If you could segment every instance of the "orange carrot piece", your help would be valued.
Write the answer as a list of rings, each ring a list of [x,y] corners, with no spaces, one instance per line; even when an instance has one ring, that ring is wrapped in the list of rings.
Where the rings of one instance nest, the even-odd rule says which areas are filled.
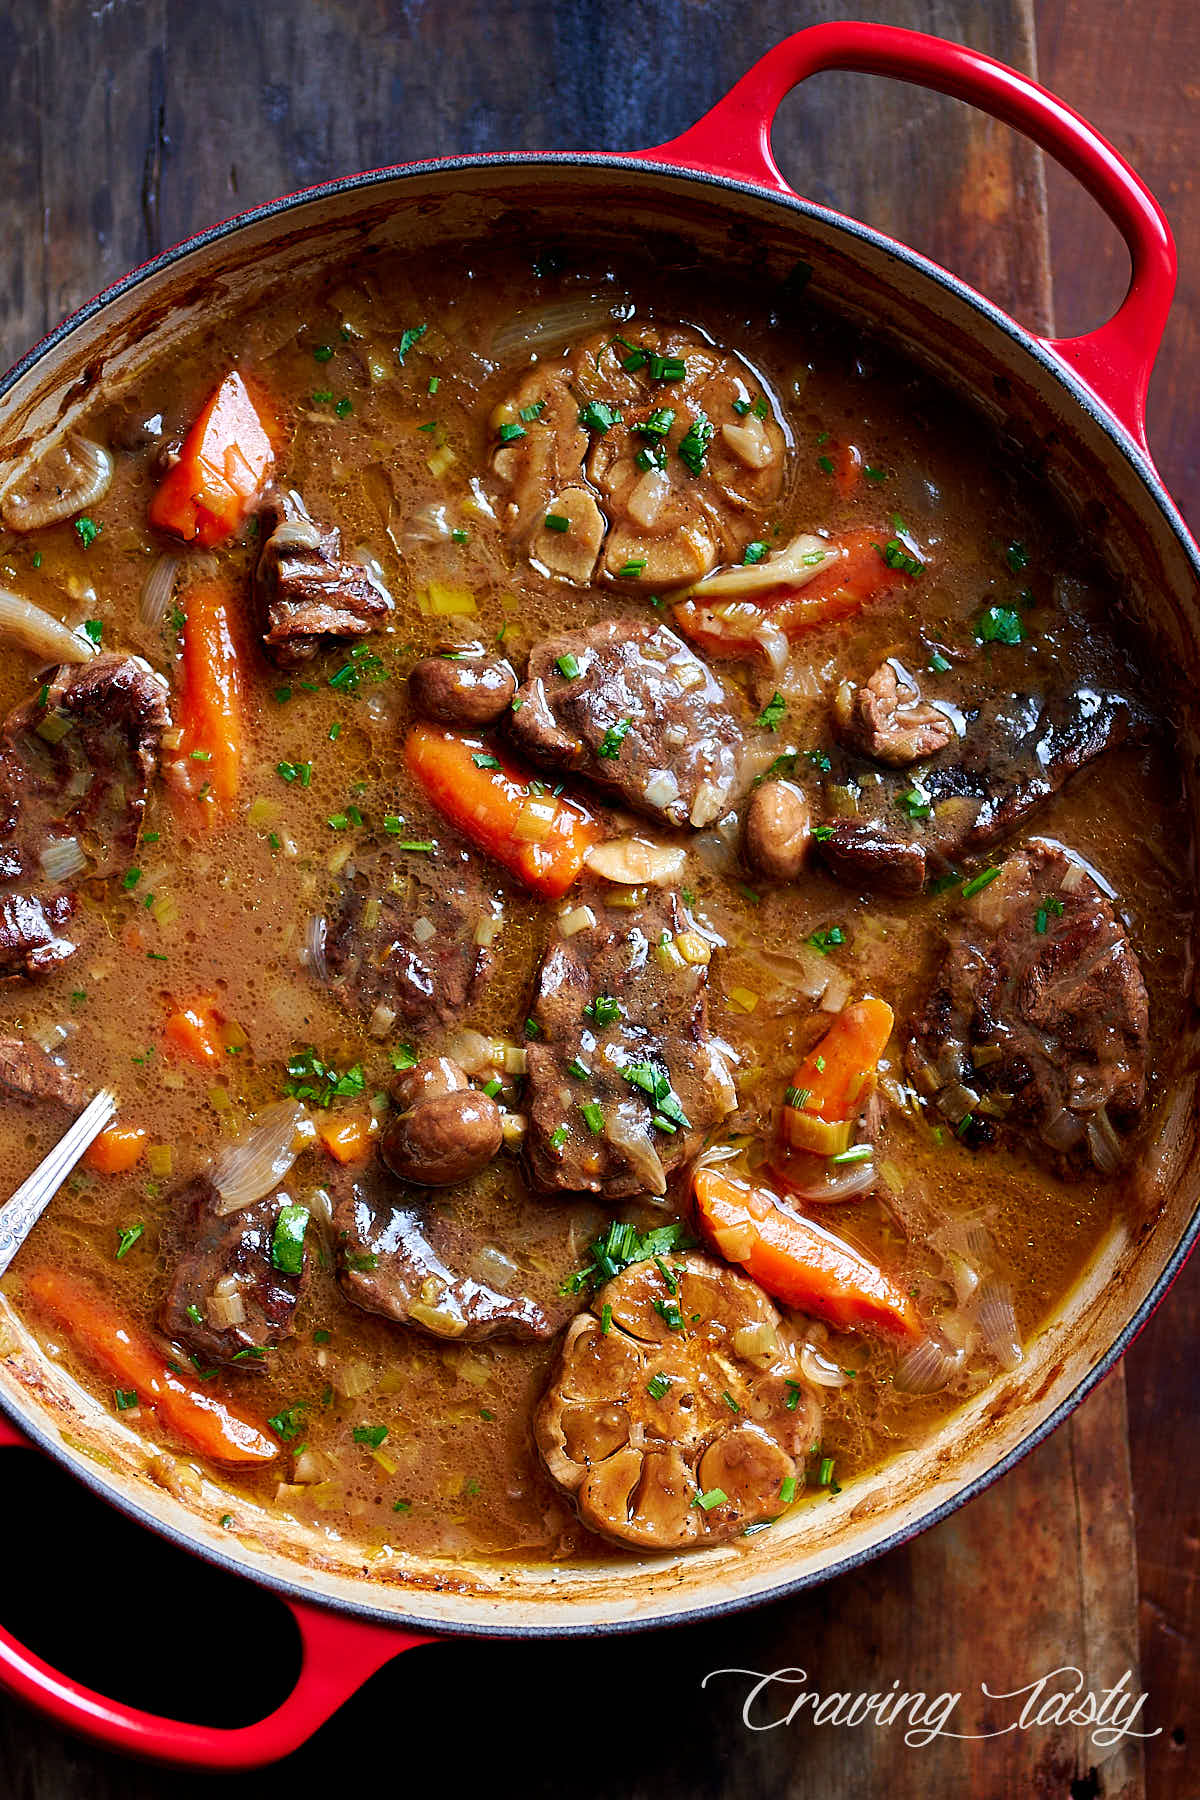
[[[768,1188],[753,1185],[711,1167],[700,1167],[694,1175],[693,1185],[700,1224],[718,1253],[743,1267],[766,1291],[785,1303],[822,1319],[837,1328],[886,1327],[914,1340],[924,1335],[914,1302],[875,1264],[848,1243],[808,1219],[786,1208]]]
[[[165,1425],[198,1452],[219,1463],[260,1464],[274,1460],[281,1447],[263,1426],[193,1380],[171,1369],[149,1336],[130,1324],[88,1286],[60,1271],[42,1266],[24,1276],[24,1290],[37,1307],[55,1318],[84,1356],[121,1386],[136,1391],[140,1403],[156,1413]]]
[[[199,1066],[213,1068],[224,1062],[223,1044],[218,1021],[211,1002],[205,999],[199,999],[179,1008],[168,1017],[165,1027],[165,1034],[169,1045]]]
[[[435,806],[473,843],[538,894],[558,898],[578,879],[587,849],[598,839],[599,829],[591,814],[577,801],[545,794],[538,803],[555,809],[547,835],[539,841],[523,840],[516,835],[531,818],[530,774],[507,755],[500,755],[480,738],[429,725],[415,725],[404,743],[407,766]],[[477,757],[496,761],[499,767],[479,767]]]
[[[86,1166],[105,1174],[119,1174],[129,1172],[140,1160],[149,1134],[144,1128],[114,1124],[99,1133],[85,1153],[83,1161]]]
[[[226,583],[215,581],[194,585],[185,596],[186,620],[183,632],[182,689],[175,713],[183,736],[170,770],[175,791],[206,802],[201,811],[210,825],[230,811],[239,790],[242,755],[242,707],[240,657],[231,624],[237,601]]]
[[[316,1127],[318,1139],[329,1155],[341,1165],[362,1160],[369,1154],[372,1138],[372,1122],[369,1115],[353,1113],[319,1119]]]
[[[838,547],[842,553],[800,588],[783,586],[759,596],[755,601],[740,601],[731,617],[722,616],[721,604],[704,604],[701,593],[674,606],[674,616],[684,637],[713,656],[742,658],[765,654],[756,633],[769,624],[793,641],[808,631],[849,617],[916,578],[889,566],[878,547],[889,535],[856,530],[843,536]]]
[[[794,1071],[791,1086],[808,1094],[803,1110],[828,1121],[845,1121],[856,1116],[873,1087],[876,1068],[893,1029],[894,1016],[889,1004],[869,996],[844,1008]]]
[[[275,455],[264,417],[241,376],[235,369],[225,377],[188,430],[177,464],[167,472],[149,506],[151,524],[210,548],[232,535],[246,517],[261,490]]]
[[[833,446],[831,459],[834,465],[834,482],[839,498],[846,500],[853,496],[859,485],[863,464],[862,454],[854,444],[846,441]]]

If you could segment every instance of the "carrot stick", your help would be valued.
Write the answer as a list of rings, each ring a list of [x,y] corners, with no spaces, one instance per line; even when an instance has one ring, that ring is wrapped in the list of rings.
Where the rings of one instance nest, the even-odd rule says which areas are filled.
[[[263,416],[237,370],[228,373],[200,412],[184,439],[179,462],[167,472],[149,506],[151,524],[209,548],[230,537],[250,511],[275,457],[272,444]]]
[[[887,564],[878,546],[889,535],[856,530],[840,539],[840,555],[799,588],[780,587],[730,607],[705,603],[698,596],[681,602],[672,609],[682,634],[698,647],[717,657],[746,657],[766,653],[758,634],[767,626],[783,632],[792,641],[811,630],[851,617],[873,602],[913,582],[915,578]]]
[[[781,1110],[781,1136],[791,1149],[832,1156],[847,1148],[852,1121],[861,1111],[874,1086],[877,1065],[893,1029],[893,1012],[885,1002],[869,997],[843,1009],[795,1070]]]
[[[175,791],[204,801],[203,814],[209,825],[231,810],[239,789],[242,753],[242,708],[240,659],[231,624],[236,602],[226,583],[214,580],[191,587],[185,598],[186,620],[183,632],[182,691],[176,717],[183,736],[171,769]]]
[[[83,1159],[84,1165],[106,1174],[126,1173],[135,1166],[141,1158],[149,1133],[143,1128],[113,1124],[99,1133],[85,1153]]]
[[[844,500],[852,498],[859,484],[863,463],[862,454],[854,444],[846,441],[833,446],[831,459],[834,465],[834,484],[839,497]]]
[[[500,756],[480,738],[429,725],[416,725],[410,730],[404,747],[407,765],[434,805],[473,843],[541,896],[559,898],[579,876],[587,850],[600,834],[593,817],[577,801],[530,793],[531,774],[507,756]]]
[[[165,1032],[168,1043],[181,1054],[199,1066],[212,1068],[220,1065],[224,1059],[224,1047],[219,1024],[211,1002],[205,999],[199,999],[179,1008],[167,1018]]]
[[[825,1320],[836,1328],[886,1327],[914,1340],[923,1334],[914,1302],[876,1265],[842,1239],[785,1207],[772,1192],[707,1166],[696,1170],[693,1185],[700,1224],[718,1253],[741,1266],[769,1293],[789,1305]]]
[[[218,1462],[244,1464],[268,1463],[278,1455],[280,1445],[252,1418],[245,1416],[199,1384],[170,1368],[149,1336],[127,1322],[88,1287],[60,1271],[41,1266],[24,1276],[24,1290],[38,1307],[55,1318],[85,1357],[118,1383],[136,1391],[140,1403],[156,1413],[167,1426],[199,1453]]]

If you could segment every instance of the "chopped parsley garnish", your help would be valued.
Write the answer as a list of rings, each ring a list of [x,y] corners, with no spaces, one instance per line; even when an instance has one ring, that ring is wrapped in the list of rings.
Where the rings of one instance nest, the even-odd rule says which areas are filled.
[[[633,427],[636,433],[653,438],[662,438],[669,434],[675,420],[675,413],[673,409],[659,408],[650,413],[646,419]]]
[[[552,1148],[561,1149],[569,1137],[569,1131],[566,1124],[560,1124],[551,1135],[549,1141]]]
[[[1014,573],[1018,573],[1027,567],[1030,559],[1028,550],[1022,543],[1014,541],[1008,545],[1005,551],[1005,559],[1010,570]]]
[[[570,525],[570,520],[566,516],[548,513],[545,517],[544,524],[547,529],[561,534],[568,532]]]
[[[298,1401],[291,1406],[268,1418],[268,1424],[280,1439],[285,1442],[293,1441],[299,1434],[303,1426],[302,1413],[308,1409],[308,1402]]]
[[[600,1105],[592,1100],[580,1104],[579,1110],[592,1135],[599,1135],[603,1132],[605,1123],[603,1111]]]
[[[769,546],[765,541],[757,540],[747,545],[743,558],[743,566],[755,565],[765,559],[769,552]]]
[[[611,995],[599,994],[583,1008],[584,1014],[602,1027],[618,1022],[623,1016],[623,1010],[619,1002]]]
[[[90,619],[83,622],[83,631],[92,643],[97,647],[101,646],[103,631],[103,621],[96,619]]]
[[[690,1123],[672,1087],[667,1073],[649,1060],[643,1062],[626,1064],[621,1072],[624,1079],[647,1095],[656,1108],[652,1121],[659,1129],[672,1132],[681,1127],[690,1129]]]
[[[686,363],[683,358],[663,356],[652,352],[648,358],[650,378],[657,380],[680,380],[686,376]]]
[[[631,559],[625,562],[617,571],[618,579],[637,579],[645,569],[646,563],[644,559]]]
[[[652,1307],[671,1331],[684,1331],[684,1320],[678,1304],[672,1301],[665,1301],[660,1298],[655,1298]]]
[[[428,329],[427,324],[423,324],[418,327],[405,329],[395,350],[395,354],[400,365],[403,366],[408,353],[418,342]]]
[[[381,1425],[364,1425],[353,1428],[352,1435],[353,1441],[357,1444],[366,1446],[372,1449],[377,1449],[384,1441],[388,1435],[388,1427]]]
[[[536,421],[547,404],[543,399],[519,409],[519,418],[523,423],[528,424]]]
[[[829,825],[819,825],[814,829],[813,836],[816,842],[827,842],[834,836],[834,828]]]
[[[919,577],[924,571],[925,564],[910,553],[898,537],[892,537],[885,546],[876,546],[888,567],[898,570],[914,578]]]
[[[578,421],[586,430],[603,435],[615,424],[623,421],[620,411],[601,401],[590,401],[579,410]]]
[[[515,422],[500,424],[498,435],[500,443],[505,444],[516,441],[525,437],[526,433],[524,426]]]
[[[471,756],[473,764],[478,768],[486,770],[499,770],[502,766],[495,756],[488,753],[475,753]]]
[[[605,1234],[596,1238],[588,1247],[586,1265],[567,1280],[560,1291],[565,1294],[574,1294],[598,1288],[633,1264],[693,1247],[696,1241],[681,1220],[640,1233],[632,1223],[613,1221]]]
[[[567,653],[556,659],[556,666],[559,672],[565,679],[570,680],[576,679],[580,673],[580,667],[577,657],[572,653]]]
[[[834,1164],[841,1165],[858,1163],[870,1160],[873,1155],[873,1150],[871,1144],[857,1144],[831,1156],[830,1161]]]
[[[295,1204],[281,1205],[276,1218],[271,1247],[271,1261],[275,1269],[283,1273],[298,1276],[302,1273],[304,1260],[304,1242],[310,1215],[308,1208]]]
[[[780,1500],[782,1504],[789,1505],[793,1502],[797,1489],[797,1478],[793,1476],[788,1476],[782,1479],[780,1487]]]
[[[841,945],[845,942],[845,934],[841,927],[836,925],[828,929],[815,932],[809,936],[807,940],[808,944],[823,954],[827,954],[831,948]]]
[[[591,1078],[592,1070],[578,1058],[574,1058],[567,1065],[567,1072],[577,1080],[587,1080]]]
[[[284,781],[290,784],[299,781],[300,785],[305,788],[309,787],[311,783],[313,766],[311,762],[297,763],[284,761],[277,764],[277,772]]]
[[[122,1260],[133,1246],[142,1236],[146,1228],[144,1222],[125,1228],[117,1228],[118,1243],[115,1255],[115,1260]]]
[[[803,1109],[811,1097],[811,1090],[790,1085],[785,1089],[784,1098],[784,1105],[796,1109]]]
[[[625,718],[607,729],[603,738],[597,749],[597,756],[606,759],[616,759],[632,722],[631,718]]]
[[[777,689],[770,700],[759,715],[756,721],[759,728],[771,731],[776,730],[787,712],[787,703]]]
[[[937,673],[945,673],[950,669],[951,665],[948,659],[939,651],[935,649],[931,654],[928,666],[931,671]]]
[[[994,880],[1001,872],[999,866],[991,866],[964,882],[961,890],[964,898],[971,898],[980,892]]]
[[[728,1497],[723,1489],[715,1487],[697,1495],[693,1503],[707,1512],[719,1505],[726,1503]]]
[[[897,803],[906,813],[910,820],[914,821],[927,819],[931,816],[932,804],[927,793],[918,783],[898,797]]]
[[[351,400],[347,397],[342,397],[337,402],[334,409],[336,414],[339,418],[343,418],[349,415],[353,410]]]
[[[527,1017],[524,1023],[523,1031],[526,1038],[531,1040],[536,1038],[540,1035],[541,1029],[536,1020],[531,1017]]]
[[[655,1401],[659,1401],[665,1396],[671,1385],[671,1378],[658,1372],[646,1384],[646,1391]]]
[[[390,1058],[394,1070],[403,1071],[416,1066],[419,1059],[413,1045],[402,1043],[391,1047]]]
[[[820,772],[827,773],[831,771],[832,766],[829,754],[823,751],[809,750],[804,753],[806,758],[810,765]]]
[[[636,467],[643,473],[653,468],[666,468],[666,453],[663,448],[653,449],[642,447],[637,450],[634,457]]]
[[[869,481],[877,485],[883,483],[887,478],[888,473],[886,469],[866,464],[863,469],[864,476]]]
[[[286,1065],[288,1079],[284,1087],[285,1095],[307,1101],[326,1109],[336,1099],[358,1097],[365,1090],[365,1077],[361,1064],[356,1064],[340,1072],[334,1065],[323,1062],[313,1047],[292,1054]]]
[[[1035,932],[1040,935],[1045,935],[1048,927],[1049,916],[1061,916],[1064,911],[1064,903],[1059,897],[1048,897],[1043,902],[1035,915]]]
[[[130,1410],[138,1405],[138,1395],[135,1389],[123,1389],[118,1387],[114,1391],[115,1404],[118,1411]]]
[[[1020,644],[1024,639],[1024,628],[1018,612],[1013,608],[993,605],[984,610],[974,628],[975,639],[981,643],[999,642],[1008,645]]]
[[[709,445],[714,434],[714,426],[702,410],[694,418],[687,432],[678,445],[678,455],[693,476],[699,476],[703,468]]]
[[[798,1406],[801,1390],[800,1384],[788,1379],[785,1384],[788,1391],[785,1402],[787,1410],[795,1411]]]
[[[136,887],[142,876],[142,871],[138,868],[132,868],[127,871],[122,880],[122,886],[125,891],[130,891]]]
[[[469,540],[469,533],[464,529],[458,528],[451,531],[451,541],[459,545],[466,544]]]
[[[88,515],[81,515],[74,523],[74,528],[84,548],[89,548],[100,534],[103,526],[96,524]]]
[[[824,473],[832,475],[834,472],[834,461],[828,456],[823,454],[817,458],[817,465]]]
[[[312,353],[313,359],[319,363],[326,363],[331,360],[334,353],[333,346],[322,344],[314,347]]]

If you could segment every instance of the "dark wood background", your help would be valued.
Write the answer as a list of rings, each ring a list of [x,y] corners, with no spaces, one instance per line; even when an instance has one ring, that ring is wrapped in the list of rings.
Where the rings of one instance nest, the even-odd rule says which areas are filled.
[[[559,1647],[448,1645],[404,1656],[284,1768],[222,1783],[235,1796],[478,1786],[550,1796],[570,1785],[582,1795],[847,1800],[852,1796],[1195,1800],[1200,1793],[1197,1626],[1200,1508],[1194,1479],[1200,1263],[1194,1263],[1113,1378],[1015,1474],[936,1531],[859,1574],[746,1617],[651,1637]],[[1200,74],[1200,8],[1189,0],[902,0],[850,8],[819,0],[329,0],[16,0],[5,9],[0,150],[0,364],[109,279],[185,233],[261,199],[358,168],[455,150],[634,146],[668,139],[697,117],[774,40],[817,19],[862,15],[941,33],[1032,69],[1101,127],[1156,187],[1181,240],[1182,286],[1152,390],[1150,430],[1162,471],[1192,523],[1200,523],[1200,429],[1193,398],[1200,302],[1200,193],[1194,183]],[[1037,327],[1084,330],[1120,299],[1128,266],[1123,248],[1090,200],[1008,133],[941,99],[854,76],[826,75],[784,104],[775,141],[781,164],[800,190],[887,229],[951,265]],[[0,1619],[74,1658],[77,1672],[153,1707],[231,1722],[256,1716],[286,1689],[293,1650],[273,1603],[255,1603],[86,1504],[51,1471],[11,1457],[0,1492],[5,1550]],[[733,1685],[698,1686],[709,1669],[803,1667],[819,1689],[1016,1687],[1062,1662],[1080,1661],[1099,1682],[1139,1664],[1153,1740],[1106,1759],[1078,1734],[1044,1732],[910,1750],[895,1732],[745,1731]],[[42,1720],[0,1699],[1,1800],[126,1800],[214,1794],[213,1780],[136,1767],[57,1734]],[[964,1699],[961,1730],[989,1728]]]

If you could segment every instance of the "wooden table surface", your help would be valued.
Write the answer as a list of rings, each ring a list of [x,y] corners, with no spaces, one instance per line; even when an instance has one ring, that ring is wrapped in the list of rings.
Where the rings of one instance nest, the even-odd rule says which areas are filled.
[[[1200,1314],[1199,1260],[1117,1371],[1061,1430],[1003,1482],[915,1543],[815,1593],[731,1620],[643,1638],[560,1646],[439,1645],[400,1658],[283,1768],[222,1781],[224,1794],[265,1796],[420,1787],[616,1796],[856,1800],[861,1797],[1195,1800],[1200,1791],[1197,1624],[1200,1511],[1192,1479],[1198,1386],[1191,1355]],[[1182,243],[1182,287],[1152,394],[1151,431],[1163,474],[1194,523],[1200,523],[1200,440],[1191,382],[1200,310],[1200,194],[1192,185],[1200,75],[1200,10],[1189,0],[1134,11],[1122,0],[900,0],[852,8],[815,0],[435,0],[216,0],[18,0],[6,10],[0,198],[6,256],[0,279],[0,365],[103,283],[185,233],[261,199],[358,168],[459,149],[632,147],[682,130],[778,37],[824,17],[867,16],[955,37],[1040,74],[1128,153],[1163,198]],[[1085,329],[1121,297],[1125,253],[1089,199],[1010,134],[952,103],[873,80],[829,74],[784,103],[775,140],[782,167],[799,187],[934,254],[1037,327],[1062,330]],[[0,1490],[7,1549],[0,1621],[75,1649],[77,1672],[152,1707],[229,1720],[253,1717],[286,1689],[292,1649],[276,1608],[134,1533],[48,1468],[23,1459]],[[1010,1690],[1071,1662],[1103,1688],[1128,1668],[1148,1697],[1141,1725],[1159,1735],[1105,1751],[1070,1726],[910,1747],[899,1730],[747,1729],[740,1716],[745,1680],[700,1681],[709,1670],[802,1668],[819,1691],[964,1691],[956,1730],[996,1731],[1020,1706],[983,1708],[978,1683]],[[0,1698],[0,1800],[136,1800],[215,1793],[213,1779],[140,1767],[91,1749]]]

